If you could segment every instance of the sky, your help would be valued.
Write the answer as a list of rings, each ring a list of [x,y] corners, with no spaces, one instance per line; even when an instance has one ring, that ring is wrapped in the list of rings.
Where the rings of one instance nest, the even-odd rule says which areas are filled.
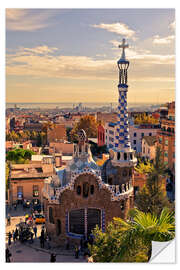
[[[130,62],[128,73],[128,103],[161,103],[173,101],[175,97],[175,9],[115,9],[6,9],[6,102],[20,103],[29,102],[70,102],[74,103],[81,102],[118,102],[118,73],[117,62],[121,55],[121,51],[118,47],[124,37],[129,45],[126,51],[126,57]]]

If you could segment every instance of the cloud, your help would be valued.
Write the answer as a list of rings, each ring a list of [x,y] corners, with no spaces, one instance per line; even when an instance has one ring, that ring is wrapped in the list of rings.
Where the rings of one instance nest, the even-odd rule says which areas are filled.
[[[22,9],[6,9],[6,19],[9,20],[16,21],[26,16],[28,12],[28,10]]]
[[[6,26],[7,30],[16,31],[35,31],[44,28],[48,26],[47,20],[54,15],[56,11],[52,10],[39,9],[37,13],[37,10],[29,9],[6,9]]]
[[[160,44],[164,45],[169,44],[176,38],[174,37],[176,36],[172,35],[165,37],[162,38],[158,35],[157,35],[153,37],[153,43],[156,44]]]
[[[66,56],[57,54],[53,56],[53,52],[57,50],[57,48],[49,47],[45,45],[32,48],[19,48],[19,50],[13,53],[12,52],[7,54],[7,67],[6,69],[7,75],[25,76],[32,76],[42,78],[56,78],[85,79],[112,80],[117,79],[118,76],[117,71],[116,59],[108,59],[104,58],[102,59],[83,56]],[[175,56],[173,55],[148,54],[141,51],[137,51],[128,49],[130,53],[130,56],[127,50],[127,55],[130,60],[130,72],[131,80],[147,80],[160,80],[167,81],[167,80],[174,81],[174,70]]]
[[[108,24],[103,23],[99,24],[91,25],[95,28],[97,28],[104,29],[110,32],[115,32],[113,33],[119,34],[125,37],[131,38],[135,38],[135,36],[136,32],[128,27],[126,24],[122,23],[118,23]]]
[[[24,48],[24,51],[27,52],[35,54],[43,54],[43,55],[45,54],[52,53],[57,50],[59,49],[55,47],[53,47],[49,48],[48,46],[44,45],[45,46],[40,46],[33,48]]]

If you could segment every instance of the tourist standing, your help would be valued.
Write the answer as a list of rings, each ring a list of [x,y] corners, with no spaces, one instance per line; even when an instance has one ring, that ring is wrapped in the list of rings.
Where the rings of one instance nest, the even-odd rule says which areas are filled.
[[[47,234],[46,240],[47,244],[47,248],[50,249],[51,248],[50,243],[50,239],[48,235]]]
[[[35,235],[35,239],[37,236],[37,227],[36,224],[33,228],[34,233]]]
[[[12,232],[13,242],[17,241],[16,240],[16,235],[14,229]]]
[[[50,261],[51,262],[56,262],[56,254],[52,253],[51,252]]]
[[[76,244],[75,251],[75,258],[78,259],[79,257],[79,248]]]
[[[7,221],[7,225],[10,226],[11,224],[11,218],[10,214],[8,214]]]
[[[10,258],[12,255],[9,250],[10,249],[6,248],[6,255],[5,253],[6,257],[6,262],[11,262]]]
[[[67,238],[66,241],[66,250],[69,250],[70,243],[69,242],[69,238]]]
[[[15,212],[17,208],[17,204],[15,202],[14,207]]]
[[[34,234],[35,233],[31,232],[31,245],[34,241],[33,238]]]
[[[11,240],[12,236],[11,232],[9,232],[8,237],[8,243],[9,247],[11,244]]]
[[[44,230],[42,228],[40,239],[40,244],[41,248],[44,248],[44,243],[45,239],[44,234]]]
[[[16,227],[15,234],[15,240],[19,239],[18,238],[18,229]]]

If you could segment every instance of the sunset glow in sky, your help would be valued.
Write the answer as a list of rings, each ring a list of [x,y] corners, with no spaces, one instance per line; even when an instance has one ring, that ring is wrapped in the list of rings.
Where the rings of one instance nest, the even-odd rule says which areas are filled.
[[[121,52],[118,46],[121,42],[126,37],[129,47],[126,51],[126,56],[130,63],[128,81],[129,88],[128,97],[128,102],[160,103],[175,100],[175,9],[6,9],[6,16],[6,98],[7,102],[78,102],[117,102],[118,96],[117,86],[118,82],[117,60],[121,57]]]

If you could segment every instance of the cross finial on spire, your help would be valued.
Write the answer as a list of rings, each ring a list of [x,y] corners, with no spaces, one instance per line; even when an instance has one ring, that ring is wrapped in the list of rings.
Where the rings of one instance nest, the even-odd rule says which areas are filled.
[[[129,46],[129,45],[124,43],[127,41],[123,38],[122,40],[122,44],[121,44],[117,47],[122,48],[122,52],[121,59],[124,59],[125,61],[125,48],[128,48]]]

